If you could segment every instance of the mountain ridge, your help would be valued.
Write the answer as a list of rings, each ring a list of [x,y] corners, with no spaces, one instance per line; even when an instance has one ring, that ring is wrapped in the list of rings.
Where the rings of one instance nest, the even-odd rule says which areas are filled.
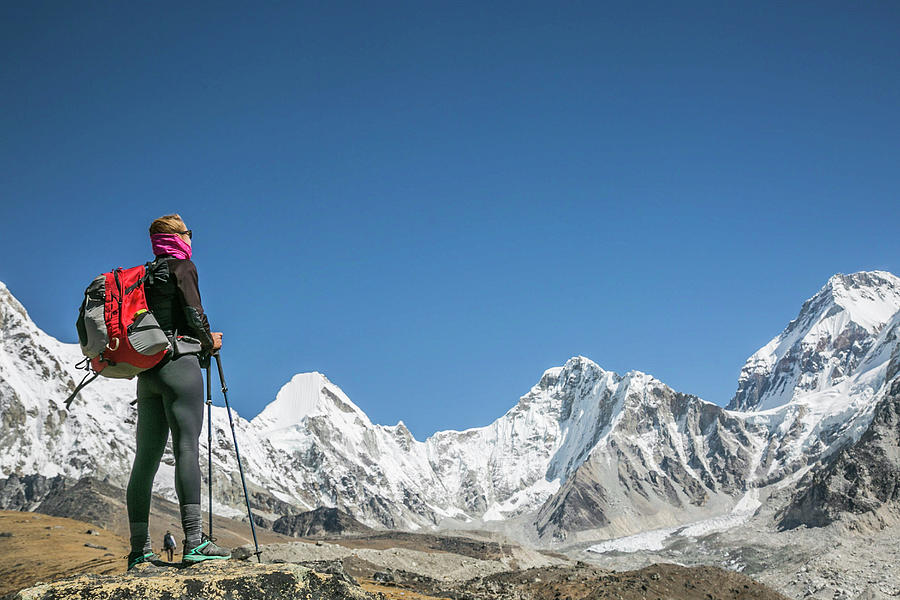
[[[323,506],[340,509],[370,527],[409,529],[444,527],[518,527],[526,538],[557,543],[590,536],[601,539],[728,513],[749,489],[785,480],[858,438],[866,428],[887,373],[900,365],[897,340],[900,322],[900,280],[886,272],[837,275],[801,308],[800,316],[761,351],[782,361],[797,344],[805,352],[813,341],[813,354],[786,362],[791,368],[774,372],[757,369],[751,358],[745,396],[753,399],[753,381],[791,399],[771,407],[738,402],[748,410],[728,409],[673,389],[651,375],[635,370],[619,375],[582,356],[573,356],[562,366],[546,369],[538,380],[505,414],[485,426],[437,432],[419,442],[404,425],[377,425],[321,372],[294,375],[263,410],[250,421],[234,415],[249,485],[256,498],[272,497],[262,517],[274,522],[283,502],[303,511]],[[77,345],[60,343],[37,328],[5,286],[0,287],[0,405],[4,429],[0,435],[0,473],[78,476],[91,469],[121,485],[133,455],[133,382],[99,381],[85,391],[71,414],[59,406],[79,375],[69,364],[81,358]],[[218,406],[214,410],[214,481],[217,492],[229,500],[216,506],[227,517],[243,511],[227,417]],[[173,499],[171,451],[167,449],[155,490]],[[836,307],[835,293],[842,303],[860,302],[863,309]],[[206,453],[206,432],[201,433],[201,453]],[[849,326],[852,336],[840,338]]]

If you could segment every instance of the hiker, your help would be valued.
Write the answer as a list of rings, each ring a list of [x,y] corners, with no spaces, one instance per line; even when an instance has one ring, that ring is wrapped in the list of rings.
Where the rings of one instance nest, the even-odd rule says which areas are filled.
[[[174,550],[176,546],[176,542],[174,536],[170,533],[172,532],[167,530],[163,542],[163,547],[167,554],[167,561],[172,562],[173,560]]]
[[[230,559],[230,550],[220,547],[202,533],[202,517],[200,501],[201,477],[199,463],[199,441],[203,420],[203,380],[200,362],[222,347],[222,333],[211,331],[201,304],[196,267],[192,261],[192,232],[177,213],[154,219],[149,229],[152,248],[156,259],[151,266],[153,277],[146,285],[147,303],[150,311],[171,340],[173,348],[158,365],[139,374],[137,385],[137,449],[127,489],[127,506],[130,529],[131,552],[128,557],[128,569],[156,558],[151,549],[148,525],[153,480],[157,471],[171,430],[175,463],[175,488],[179,503],[184,536],[182,562],[190,564],[211,559]]]

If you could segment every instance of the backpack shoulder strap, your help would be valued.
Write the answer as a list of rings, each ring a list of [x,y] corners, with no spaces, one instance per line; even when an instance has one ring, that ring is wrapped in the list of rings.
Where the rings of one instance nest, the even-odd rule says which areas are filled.
[[[78,393],[100,375],[99,371],[93,373],[87,373],[82,380],[76,387],[74,391],[69,395],[65,401],[65,406],[68,411],[71,404],[74,400]]]
[[[142,278],[144,283],[149,286],[153,285],[155,280],[160,274],[158,271],[165,266],[165,256],[157,256],[151,261],[145,263],[145,276]]]

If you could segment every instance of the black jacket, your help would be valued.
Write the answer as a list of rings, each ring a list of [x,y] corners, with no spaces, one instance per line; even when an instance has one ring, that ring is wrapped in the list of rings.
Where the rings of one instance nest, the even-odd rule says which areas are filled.
[[[166,256],[159,256],[151,267],[152,275],[146,283],[146,291],[148,306],[161,327],[168,335],[176,332],[180,335],[188,335],[198,338],[205,351],[213,348],[213,341],[207,317],[203,310],[198,285],[198,275],[194,263],[189,259],[178,259]]]

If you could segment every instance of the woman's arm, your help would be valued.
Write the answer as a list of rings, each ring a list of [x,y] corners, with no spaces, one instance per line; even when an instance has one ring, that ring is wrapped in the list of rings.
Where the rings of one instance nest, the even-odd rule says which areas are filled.
[[[199,339],[204,350],[211,350],[216,346],[214,338],[209,325],[207,317],[203,310],[199,291],[197,270],[193,262],[188,259],[171,261],[170,270],[175,275],[178,289],[182,297],[185,317],[191,331],[185,333],[190,333]]]

